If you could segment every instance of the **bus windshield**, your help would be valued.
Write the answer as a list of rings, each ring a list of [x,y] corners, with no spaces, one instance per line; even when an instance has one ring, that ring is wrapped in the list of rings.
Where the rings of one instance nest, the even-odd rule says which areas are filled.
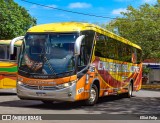
[[[78,33],[69,33],[65,34],[55,33],[51,33],[49,34],[27,34],[25,37],[25,42],[23,48],[22,47],[23,50],[20,57],[19,68],[19,70],[29,74],[37,74],[42,75],[40,74],[47,75],[55,75],[63,73],[72,72],[74,69],[75,65],[75,61],[73,56],[74,54],[74,44],[78,36]]]

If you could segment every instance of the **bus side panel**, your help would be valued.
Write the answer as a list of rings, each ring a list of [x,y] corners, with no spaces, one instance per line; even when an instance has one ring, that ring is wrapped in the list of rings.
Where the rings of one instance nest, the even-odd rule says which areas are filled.
[[[16,86],[16,77],[12,77],[6,78],[8,77],[3,77],[2,81],[1,79],[1,84],[0,88],[15,88]]]
[[[88,89],[88,85],[86,83],[86,74],[84,75],[77,81],[76,90],[76,100],[83,100],[88,98],[89,97],[88,92],[89,92]]]
[[[114,88],[117,88],[118,84],[117,86],[117,82],[116,78],[118,77],[114,78],[115,77],[115,73],[113,72],[108,72],[110,71],[108,70],[113,68],[109,68],[109,62],[105,62],[105,58],[104,60],[100,60],[100,58],[96,57],[92,64],[95,66],[96,70],[96,72],[98,75],[97,79],[99,80],[100,84],[100,97],[102,96],[111,95],[115,93],[114,90]]]
[[[76,100],[84,100],[89,98],[90,90],[92,85],[95,80],[99,80],[100,81],[99,85],[100,83],[100,88],[98,89],[105,88],[106,86],[106,84],[104,83],[102,78],[100,77],[99,76],[99,75],[94,72],[89,71],[84,75],[82,75],[84,76],[79,79],[81,80],[78,80],[76,90]],[[102,91],[101,90],[99,95],[103,95],[104,92]],[[88,75],[88,80],[86,80],[86,76]]]
[[[96,57],[92,64],[94,64],[96,68],[98,75],[98,79],[100,82],[100,96],[111,95],[115,95],[119,93],[123,93],[128,92],[128,86],[132,79],[134,83],[134,90],[136,91],[140,89],[141,87],[141,86],[142,66],[132,65],[134,64],[125,62],[123,64],[120,62],[115,62],[111,60],[102,59],[102,61],[100,58]],[[134,68],[134,71],[132,71],[132,68]]]
[[[17,69],[17,64],[13,63],[5,62],[1,62],[0,65],[0,88],[15,88],[16,87],[16,83]]]
[[[136,77],[134,82],[134,86],[133,90],[136,91],[140,90],[141,89],[142,81],[142,64],[138,65],[139,68],[137,77]]]
[[[3,88],[3,77],[4,76],[0,75],[0,88]]]

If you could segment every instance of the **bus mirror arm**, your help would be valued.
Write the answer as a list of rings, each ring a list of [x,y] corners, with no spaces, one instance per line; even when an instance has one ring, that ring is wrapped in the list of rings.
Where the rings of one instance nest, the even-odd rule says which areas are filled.
[[[23,40],[24,38],[24,36],[20,36],[18,37],[17,37],[13,39],[12,40],[10,43],[10,49],[9,47],[10,53],[10,54],[14,54],[14,43],[20,40]]]
[[[76,40],[74,47],[74,51],[75,55],[80,55],[80,51],[82,40],[84,39],[85,35],[80,35],[82,36],[79,36]]]

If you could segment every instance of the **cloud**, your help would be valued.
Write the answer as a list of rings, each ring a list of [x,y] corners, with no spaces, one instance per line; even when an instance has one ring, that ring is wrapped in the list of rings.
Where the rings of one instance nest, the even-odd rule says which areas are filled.
[[[68,7],[69,8],[73,9],[76,8],[91,8],[93,6],[91,4],[85,3],[75,2],[77,3],[70,3]]]
[[[116,15],[120,15],[121,12],[125,12],[129,11],[125,8],[118,8],[120,9],[116,9],[112,11],[112,14]]]
[[[146,3],[153,4],[157,2],[157,0],[142,0],[143,3]]]
[[[48,5],[44,5],[47,7],[42,7],[37,5],[33,5],[29,7],[32,9],[48,9],[57,8],[59,6],[52,4]]]

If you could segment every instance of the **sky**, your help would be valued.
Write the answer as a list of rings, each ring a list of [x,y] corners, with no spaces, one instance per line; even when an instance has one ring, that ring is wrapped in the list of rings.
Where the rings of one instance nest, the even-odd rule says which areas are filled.
[[[124,12],[128,11],[125,9],[130,5],[136,8],[145,3],[151,4],[155,4],[157,0],[24,0],[26,1],[21,0],[13,0],[21,6],[25,7],[26,9],[31,15],[32,16],[37,19],[37,24],[42,24],[58,22],[64,22],[71,21],[86,22],[93,23],[104,24],[109,22],[114,19],[113,18],[121,16],[120,13],[120,12]],[[50,8],[29,3],[25,2],[25,1],[33,2],[39,4],[47,6],[52,7],[52,8]],[[84,15],[72,13],[71,12],[76,12],[80,13],[87,14],[87,15]],[[58,10],[57,9],[61,9],[69,11],[72,11],[70,12],[69,12]],[[88,13],[90,15],[96,15],[94,16],[88,16]],[[103,16],[101,17],[94,17],[96,16]],[[56,9],[52,9],[54,8],[58,8]]]

